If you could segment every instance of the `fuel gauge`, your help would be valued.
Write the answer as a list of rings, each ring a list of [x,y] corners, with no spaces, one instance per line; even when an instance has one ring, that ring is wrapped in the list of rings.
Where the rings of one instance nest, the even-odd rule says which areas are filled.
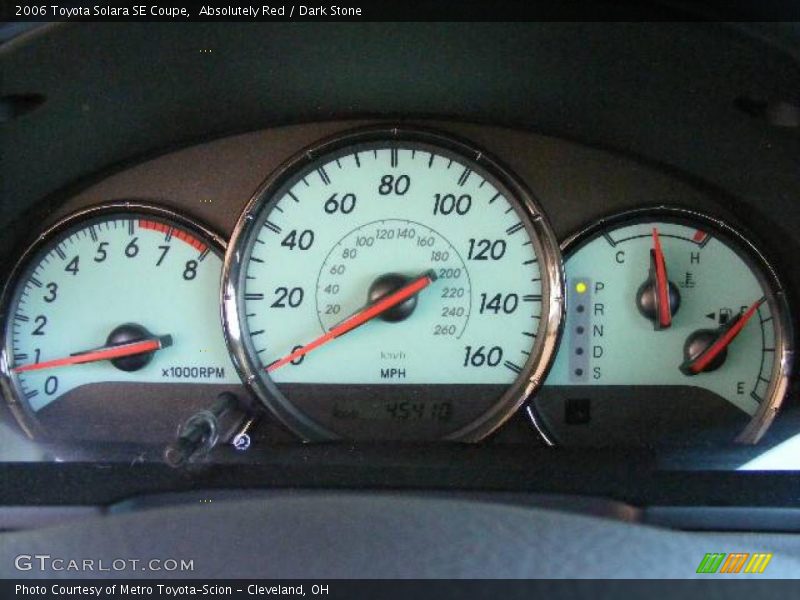
[[[722,222],[689,210],[661,208],[629,212],[603,221],[568,241],[565,247],[567,298],[567,317],[561,347],[547,381],[528,411],[536,426],[550,441],[567,445],[639,445],[717,443],[735,440],[742,443],[756,443],[768,428],[785,395],[792,354],[791,326],[785,297],[774,271],[757,249],[740,234]]]

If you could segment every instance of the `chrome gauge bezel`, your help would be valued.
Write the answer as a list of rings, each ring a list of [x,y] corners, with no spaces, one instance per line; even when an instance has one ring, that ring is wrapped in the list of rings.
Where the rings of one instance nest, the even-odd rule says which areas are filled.
[[[605,229],[645,221],[650,219],[702,226],[727,242],[731,249],[755,267],[754,273],[762,285],[775,322],[775,341],[776,355],[769,387],[756,413],[742,431],[738,433],[733,441],[740,444],[755,444],[760,440],[773,421],[788,393],[794,360],[794,332],[785,290],[773,266],[748,236],[721,219],[699,211],[676,206],[659,205],[628,210],[605,217],[568,237],[561,245],[563,259],[565,267],[571,256]],[[556,441],[537,412],[535,397],[526,405],[525,412],[532,425],[549,445],[556,445]]]
[[[12,374],[8,353],[7,336],[11,306],[15,303],[22,276],[27,273],[28,268],[44,249],[54,240],[70,231],[81,229],[83,223],[93,219],[100,219],[115,215],[124,216],[136,215],[151,216],[170,221],[202,238],[220,257],[224,256],[226,244],[223,238],[205,226],[193,219],[156,204],[130,200],[132,201],[114,201],[80,209],[60,219],[41,233],[27,247],[15,264],[4,287],[0,300],[0,332],[2,339],[0,346],[0,389],[7,405],[22,429],[30,439],[40,439],[45,437],[45,432],[34,412],[19,390]]]
[[[519,179],[493,159],[469,143],[437,131],[399,126],[378,126],[346,131],[316,143],[287,160],[261,184],[245,207],[234,229],[223,266],[222,301],[225,336],[234,364],[245,382],[262,402],[280,421],[306,442],[315,442],[342,439],[337,433],[312,420],[280,392],[269,376],[264,373],[249,344],[246,327],[240,304],[249,243],[256,230],[259,215],[270,210],[277,200],[276,194],[290,178],[324,156],[361,144],[380,141],[422,143],[461,155],[487,171],[507,193],[510,201],[519,204],[531,228],[542,275],[543,302],[539,333],[524,369],[502,397],[477,419],[443,438],[450,441],[476,442],[493,432],[518,410],[543,381],[554,358],[560,334],[563,315],[564,282],[560,251],[557,240],[536,198]]]

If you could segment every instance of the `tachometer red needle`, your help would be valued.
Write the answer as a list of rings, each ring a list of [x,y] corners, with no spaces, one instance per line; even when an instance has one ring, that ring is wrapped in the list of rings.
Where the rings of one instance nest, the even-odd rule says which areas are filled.
[[[172,345],[172,337],[168,335],[128,343],[113,345],[92,350],[73,354],[68,357],[15,367],[11,370],[16,373],[74,365],[109,360],[156,351]]]
[[[272,363],[266,367],[267,372],[271,372],[303,356],[311,351],[375,318],[390,309],[415,295],[432,283],[436,278],[434,271],[429,271],[411,281],[407,284],[393,292],[384,296],[362,308],[333,327],[326,333],[284,357]]]
[[[665,261],[657,228],[654,227],[652,232],[653,240],[653,257],[655,266],[656,284],[656,290],[658,301],[658,322],[661,329],[670,327],[672,318],[669,294],[669,285]]]
[[[699,374],[729,345],[742,330],[753,316],[761,305],[766,301],[766,298],[762,298],[755,302],[743,313],[730,324],[710,346],[693,360],[689,362],[684,366],[684,370],[692,374]]]

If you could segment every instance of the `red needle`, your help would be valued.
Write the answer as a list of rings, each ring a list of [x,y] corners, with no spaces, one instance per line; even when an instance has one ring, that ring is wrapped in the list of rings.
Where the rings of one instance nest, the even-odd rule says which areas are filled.
[[[704,370],[735,338],[741,331],[756,312],[762,303],[766,301],[766,298],[762,298],[755,302],[720,335],[709,347],[693,360],[688,363],[684,368],[693,374],[698,374]]]
[[[380,298],[364,307],[345,319],[321,336],[284,357],[272,363],[266,367],[267,372],[271,372],[301,357],[315,349],[371,320],[415,295],[432,283],[436,278],[434,271],[429,271],[413,280],[404,286],[391,293]]]
[[[658,301],[658,320],[661,329],[670,327],[672,318],[669,294],[669,285],[664,257],[657,228],[654,227],[652,232],[653,238],[653,254],[655,266],[656,282],[656,289]]]
[[[172,342],[170,335],[122,344],[118,344],[73,354],[68,357],[31,364],[12,368],[12,371],[16,373],[74,365],[108,360],[152,352],[170,346]]]

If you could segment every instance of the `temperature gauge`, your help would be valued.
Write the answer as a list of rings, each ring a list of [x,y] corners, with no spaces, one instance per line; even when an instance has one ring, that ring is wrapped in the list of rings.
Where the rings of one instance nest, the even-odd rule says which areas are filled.
[[[528,413],[546,437],[557,443],[593,445],[724,442],[755,443],[769,426],[786,393],[792,339],[786,302],[779,282],[768,262],[745,238],[721,222],[688,210],[657,209],[632,212],[604,221],[573,238],[566,245],[567,320],[561,347],[548,380]]]

